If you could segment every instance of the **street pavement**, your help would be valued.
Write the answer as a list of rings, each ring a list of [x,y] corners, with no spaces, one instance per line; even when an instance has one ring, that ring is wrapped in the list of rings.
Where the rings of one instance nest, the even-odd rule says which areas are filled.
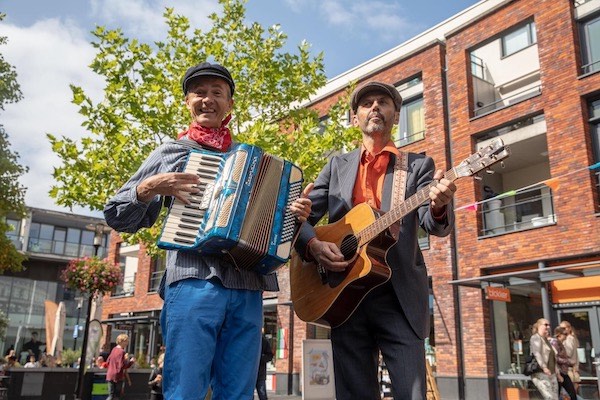
[[[301,395],[288,395],[276,394],[273,392],[267,392],[268,400],[299,400],[303,399]],[[258,400],[258,397],[255,393],[254,400]]]

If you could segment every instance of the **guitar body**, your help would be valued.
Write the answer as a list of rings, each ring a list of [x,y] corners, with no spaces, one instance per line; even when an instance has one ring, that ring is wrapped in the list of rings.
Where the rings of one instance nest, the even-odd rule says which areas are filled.
[[[327,271],[326,277],[320,274],[315,263],[311,262],[303,262],[300,256],[294,251],[290,265],[290,274],[291,296],[295,312],[302,321],[327,324],[333,327],[339,326],[348,319],[363,299],[370,291],[388,281],[392,273],[385,261],[386,252],[395,242],[389,234],[382,233],[366,245],[358,249],[356,257],[344,272],[335,272]],[[315,228],[319,240],[335,243],[339,248],[344,238],[354,235],[373,223],[378,217],[375,211],[367,204],[363,203],[355,207],[340,220],[328,225]]]

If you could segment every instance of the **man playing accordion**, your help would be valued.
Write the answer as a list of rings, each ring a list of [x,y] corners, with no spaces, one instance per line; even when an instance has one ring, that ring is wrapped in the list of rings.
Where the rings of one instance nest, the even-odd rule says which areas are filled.
[[[256,380],[261,342],[262,314],[262,292],[279,290],[275,273],[262,275],[254,270],[234,268],[227,257],[201,254],[197,252],[169,250],[167,254],[167,267],[159,292],[164,301],[161,317],[163,339],[166,346],[163,375],[163,392],[166,399],[203,399],[210,385],[214,400],[252,398]],[[165,198],[176,198],[187,204],[189,196],[198,192],[199,177],[195,174],[178,172],[190,149],[178,141],[163,143],[152,152],[138,170],[107,204],[104,210],[106,221],[114,230],[132,233],[155,224]],[[231,117],[235,84],[228,70],[219,64],[204,62],[188,69],[183,78],[182,84],[186,105],[192,120],[188,130],[181,133],[179,139],[192,140],[200,147],[213,151],[226,152],[231,148],[232,138],[227,125]],[[291,204],[290,209],[302,223],[310,213],[311,203],[305,194]]]

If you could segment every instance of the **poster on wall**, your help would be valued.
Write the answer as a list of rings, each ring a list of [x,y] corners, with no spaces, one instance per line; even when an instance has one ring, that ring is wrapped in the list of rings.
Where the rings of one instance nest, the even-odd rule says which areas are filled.
[[[303,383],[302,398],[305,400],[331,400],[335,399],[335,389],[333,367],[333,361],[331,340],[315,340],[303,340],[302,352],[303,356]]]

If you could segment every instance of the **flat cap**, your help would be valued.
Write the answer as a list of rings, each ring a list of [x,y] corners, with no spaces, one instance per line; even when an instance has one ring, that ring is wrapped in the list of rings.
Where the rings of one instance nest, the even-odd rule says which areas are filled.
[[[356,113],[360,99],[368,93],[375,92],[382,92],[390,96],[394,103],[396,111],[400,110],[402,103],[402,98],[400,94],[397,89],[393,86],[382,82],[374,81],[370,81],[356,88],[352,94],[351,99],[351,108],[354,113]]]
[[[231,95],[234,95],[235,84],[229,71],[221,65],[216,63],[203,62],[189,68],[188,69],[185,74],[182,81],[182,88],[185,96],[188,91],[188,85],[192,79],[203,76],[217,77],[226,81],[231,90]]]

